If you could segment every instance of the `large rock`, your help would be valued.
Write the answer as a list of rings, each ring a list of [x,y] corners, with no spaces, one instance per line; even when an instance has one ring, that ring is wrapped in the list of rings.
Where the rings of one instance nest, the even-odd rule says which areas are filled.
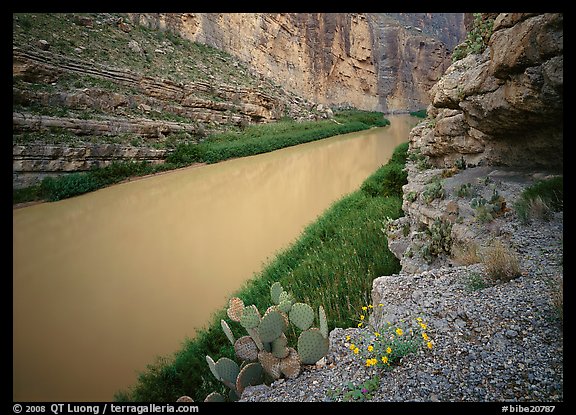
[[[411,139],[411,148],[418,147],[438,167],[450,166],[463,155],[467,162],[474,164],[551,167],[562,168],[563,104],[563,14],[501,14],[496,17],[493,33],[483,54],[472,54],[451,65],[441,79],[430,89],[431,103],[428,113],[434,118],[424,127],[414,130]]]

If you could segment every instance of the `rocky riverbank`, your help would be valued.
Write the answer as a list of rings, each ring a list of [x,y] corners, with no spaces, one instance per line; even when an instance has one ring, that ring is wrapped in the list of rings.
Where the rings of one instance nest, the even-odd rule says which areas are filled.
[[[330,334],[331,348],[324,365],[306,368],[297,379],[278,381],[269,386],[261,385],[245,389],[242,401],[342,401],[350,381],[357,386],[379,373],[379,387],[371,393],[371,401],[505,401],[550,402],[563,400],[563,334],[561,310],[562,306],[563,255],[563,212],[556,212],[548,220],[535,219],[529,224],[522,224],[512,209],[486,226],[479,226],[472,216],[462,220],[462,225],[469,225],[470,229],[484,229],[474,236],[480,246],[490,247],[495,239],[506,241],[518,262],[519,276],[509,280],[491,278],[486,269],[486,254],[477,255],[477,263],[457,266],[449,257],[440,267],[414,273],[402,273],[375,279],[371,301],[384,304],[371,318],[371,324],[376,327],[422,317],[429,323],[427,331],[434,344],[432,350],[423,349],[417,353],[406,355],[398,366],[389,371],[365,367],[364,362],[350,351],[346,336],[357,338],[363,328],[334,329]],[[496,181],[494,188],[503,192],[511,187],[510,182]],[[519,185],[516,192],[506,193],[512,198],[524,187]]]

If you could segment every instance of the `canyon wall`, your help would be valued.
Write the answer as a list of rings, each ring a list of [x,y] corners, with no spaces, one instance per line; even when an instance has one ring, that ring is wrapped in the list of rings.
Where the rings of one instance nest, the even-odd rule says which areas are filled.
[[[538,167],[561,169],[563,164],[563,14],[503,13],[494,18],[493,32],[483,54],[472,54],[454,63],[430,91],[432,102],[428,109],[430,120],[412,130],[411,147],[419,149],[436,167],[448,167],[462,159],[469,164]]]
[[[464,14],[411,14],[280,13],[159,13],[155,14],[129,14],[132,22],[160,30],[170,30],[187,39],[219,48],[235,56],[263,75],[274,80],[292,92],[319,103],[333,105],[352,105],[362,109],[383,111],[414,110],[424,107],[429,103],[428,90],[439,78],[450,63],[451,50],[465,35]]]

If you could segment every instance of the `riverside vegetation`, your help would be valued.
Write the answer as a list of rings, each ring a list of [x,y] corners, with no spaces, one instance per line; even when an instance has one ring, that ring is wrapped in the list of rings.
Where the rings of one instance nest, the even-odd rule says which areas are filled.
[[[400,270],[399,260],[387,249],[383,218],[399,218],[402,214],[402,187],[406,182],[406,174],[403,170],[409,145],[405,143],[397,147],[389,161],[366,180],[359,189],[335,203],[315,222],[307,227],[297,241],[279,254],[260,272],[254,275],[235,295],[247,304],[253,304],[258,311],[266,310],[270,301],[270,289],[273,284],[278,283],[283,287],[290,287],[292,298],[307,304],[314,310],[324,309],[328,328],[356,326],[356,311],[369,302],[373,279],[379,276],[393,274]],[[211,321],[207,326],[197,331],[195,338],[185,340],[180,350],[167,357],[160,357],[139,375],[138,382],[128,390],[118,392],[114,398],[118,401],[174,401],[185,394],[196,401],[203,401],[212,391],[224,396],[228,395],[227,388],[210,372],[205,356],[217,356],[234,359],[235,351],[227,335],[223,332],[221,320],[226,318],[228,309],[221,309],[213,314]],[[287,331],[286,335],[288,343],[296,343],[296,332]],[[229,328],[236,330],[241,328],[238,322],[232,321]]]
[[[383,117],[383,113],[351,109],[335,111],[334,119],[328,120],[297,122],[286,118],[274,123],[253,125],[213,134],[200,143],[179,142],[161,165],[144,162],[115,162],[103,168],[95,168],[87,172],[72,173],[57,178],[47,177],[37,185],[26,188],[13,190],[13,204],[39,200],[56,201],[96,190],[119,182],[128,178],[146,175],[188,166],[195,163],[214,163],[232,158],[259,154],[336,135],[363,130],[373,127],[387,126],[390,122]]]

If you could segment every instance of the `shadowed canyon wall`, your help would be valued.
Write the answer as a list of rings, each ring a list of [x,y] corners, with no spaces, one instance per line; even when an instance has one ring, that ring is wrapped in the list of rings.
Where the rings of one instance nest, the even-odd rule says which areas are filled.
[[[161,14],[130,14],[132,21],[153,28],[172,31],[190,40],[216,47],[234,55],[265,76],[274,80],[291,91],[319,103],[334,105],[352,105],[362,109],[384,111],[413,110],[425,107],[429,102],[427,91],[438,80],[450,63],[450,55],[454,45],[460,42],[465,36],[464,13],[405,13],[389,14],[301,13],[201,13]]]

